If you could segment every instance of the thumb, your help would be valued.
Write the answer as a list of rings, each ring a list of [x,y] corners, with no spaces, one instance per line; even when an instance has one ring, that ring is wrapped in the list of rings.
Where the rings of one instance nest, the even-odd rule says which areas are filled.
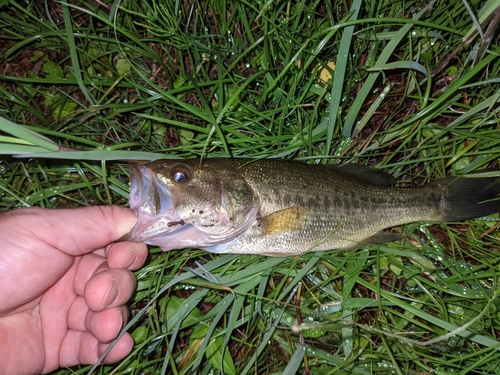
[[[22,222],[26,231],[42,241],[70,255],[77,256],[102,248],[117,240],[130,231],[137,221],[135,214],[129,209],[116,206],[94,206],[75,209],[52,209],[30,208],[12,211],[19,214],[18,218],[22,218]]]

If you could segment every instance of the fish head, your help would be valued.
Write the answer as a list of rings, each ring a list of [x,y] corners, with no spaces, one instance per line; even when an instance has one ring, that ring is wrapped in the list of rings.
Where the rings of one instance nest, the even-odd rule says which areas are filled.
[[[160,160],[146,164],[129,164],[131,178],[130,207],[137,215],[139,220],[129,236],[131,241],[143,242],[161,247],[165,251],[173,249],[191,247],[202,248],[232,240],[245,230],[255,221],[259,207],[259,198],[235,168],[220,168],[216,164],[202,163],[198,159],[180,161],[176,160]]]

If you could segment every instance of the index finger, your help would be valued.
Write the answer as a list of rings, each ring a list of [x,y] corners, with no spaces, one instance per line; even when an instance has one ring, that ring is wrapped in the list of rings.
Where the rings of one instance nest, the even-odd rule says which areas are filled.
[[[111,243],[116,241],[132,229],[138,219],[131,209],[114,206],[94,206],[74,209],[54,209],[30,208],[15,210],[11,214],[17,216],[11,220],[19,220],[25,232],[54,247],[70,255],[79,256],[104,247]]]

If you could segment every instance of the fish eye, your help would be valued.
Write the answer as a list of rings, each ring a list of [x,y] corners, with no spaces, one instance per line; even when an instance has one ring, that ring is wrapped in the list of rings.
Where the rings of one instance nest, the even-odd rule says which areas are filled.
[[[177,165],[172,168],[171,175],[172,180],[178,183],[182,183],[190,181],[191,175],[190,171],[188,167],[184,165]]]

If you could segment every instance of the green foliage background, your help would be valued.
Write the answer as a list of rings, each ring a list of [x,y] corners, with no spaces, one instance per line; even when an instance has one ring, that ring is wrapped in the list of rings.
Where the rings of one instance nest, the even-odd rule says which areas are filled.
[[[448,174],[461,174],[498,166],[500,152],[498,31],[499,1],[301,1],[117,1],[109,4],[99,1],[23,2],[0,0],[0,205],[3,211],[31,205],[57,208],[104,204],[127,205],[129,182],[124,160],[150,160],[162,157],[265,157],[292,158],[311,163],[349,162],[376,166],[398,177],[400,186],[420,185]],[[337,374],[421,374],[426,373],[497,374],[500,367],[500,319],[497,281],[500,275],[498,215],[462,223],[416,223],[399,228],[408,238],[395,243],[344,252],[309,253],[299,258],[274,259],[257,256],[213,255],[195,249],[165,253],[152,248],[150,262],[137,273],[138,289],[130,304],[134,318],[128,328],[137,342],[131,355],[117,365],[98,367],[92,373],[177,374]],[[57,370],[55,374],[86,373],[90,367]]]

